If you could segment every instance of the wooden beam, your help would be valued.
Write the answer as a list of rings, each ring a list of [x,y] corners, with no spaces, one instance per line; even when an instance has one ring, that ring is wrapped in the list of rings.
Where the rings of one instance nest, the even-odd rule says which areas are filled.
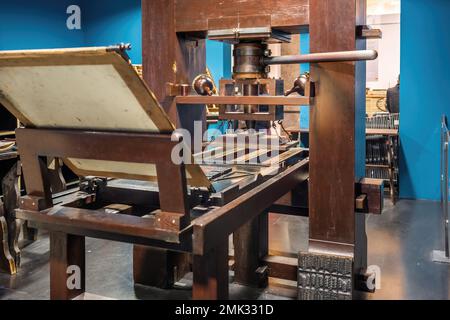
[[[310,224],[309,247],[308,252],[300,252],[300,272],[305,280],[299,286],[299,298],[308,299],[316,299],[322,297],[329,297],[335,299],[351,299],[356,288],[356,275],[362,273],[367,266],[367,239],[365,231],[365,214],[355,212],[355,182],[364,176],[365,152],[365,62],[341,62],[311,64],[311,78],[318,90],[311,109],[310,138],[310,155],[311,163],[309,192]],[[365,0],[310,0],[310,15],[311,53],[361,50],[365,49],[365,40],[356,38],[355,26],[365,24]],[[330,286],[324,286],[319,282],[320,274],[314,271],[326,261],[332,261],[340,266],[340,272],[346,275],[347,286],[336,294]]]
[[[384,205],[384,180],[380,179],[374,179],[364,178],[359,181],[356,185],[356,195],[360,200],[359,202],[362,207],[356,206],[357,212],[363,213],[378,214],[382,214]]]
[[[226,0],[228,1],[214,0],[207,1],[199,0],[175,0],[175,17],[176,25],[175,27],[177,32],[190,32],[204,33],[210,30],[214,30],[255,27],[270,27],[288,32],[299,33],[301,29],[307,27],[309,23],[309,0],[262,1],[258,0]]]
[[[309,159],[305,159],[289,168],[280,174],[270,179],[253,189],[222,207],[214,210],[193,221],[194,233],[194,239],[193,246],[194,254],[201,255],[205,254],[216,246],[218,240],[227,237],[231,234],[238,228],[254,218],[262,212],[270,207],[273,203],[308,178]]]

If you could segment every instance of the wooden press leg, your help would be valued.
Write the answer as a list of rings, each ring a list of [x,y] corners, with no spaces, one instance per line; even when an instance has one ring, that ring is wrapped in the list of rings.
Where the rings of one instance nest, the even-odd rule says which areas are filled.
[[[364,177],[365,134],[364,130],[365,112],[365,63],[333,63],[311,64],[311,76],[320,89],[311,106],[310,141],[309,228],[309,251],[299,253],[298,299],[353,299],[356,289],[356,279],[360,270],[365,264],[365,215],[355,215],[355,182]],[[366,16],[366,0],[310,0],[310,27],[311,53],[365,49],[365,40],[357,38],[352,30],[358,25],[364,25]]]
[[[50,232],[50,295],[52,300],[68,300],[73,299],[85,292],[85,237],[72,235],[58,232]]]
[[[168,288],[190,271],[190,256],[186,253],[180,253],[162,249],[135,245],[133,251],[133,273],[135,283],[150,286],[164,288]],[[188,201],[186,196],[187,194],[186,171],[183,165],[179,166],[174,165],[170,159],[166,162],[158,163],[157,168],[158,182],[160,205],[162,213],[157,214],[157,222],[160,228],[177,231],[187,227],[190,222]]]
[[[235,282],[249,286],[258,287],[263,287],[267,285],[268,277],[267,271],[261,268],[261,262],[264,257],[268,255],[268,212],[265,212],[243,226],[238,231],[233,234],[234,253],[235,265],[234,263]]]
[[[173,252],[168,250],[138,245],[134,245],[133,250],[133,275],[135,284],[139,284],[147,286],[151,286],[161,288],[170,288],[177,281],[181,279],[184,275],[190,271],[190,255],[186,253]]]
[[[193,272],[194,276],[193,281],[193,300],[227,300],[229,293],[228,260],[228,239],[225,239],[222,244],[204,255],[193,255]]]

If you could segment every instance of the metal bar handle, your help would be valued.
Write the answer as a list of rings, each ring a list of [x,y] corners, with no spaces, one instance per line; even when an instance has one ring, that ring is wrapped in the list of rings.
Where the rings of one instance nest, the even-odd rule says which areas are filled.
[[[378,56],[378,52],[374,50],[357,50],[355,51],[327,52],[328,53],[316,53],[300,55],[294,55],[271,57],[267,57],[262,60],[265,65],[281,65],[286,64],[309,63],[338,62],[353,61],[358,61],[375,60]]]

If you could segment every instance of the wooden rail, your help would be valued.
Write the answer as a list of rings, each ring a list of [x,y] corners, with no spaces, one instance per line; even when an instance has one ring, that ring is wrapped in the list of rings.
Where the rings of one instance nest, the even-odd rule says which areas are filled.
[[[181,105],[188,104],[193,104],[191,105],[200,104],[218,104],[241,105],[249,104],[262,105],[278,105],[291,106],[310,105],[310,98],[301,96],[286,97],[282,96],[203,96],[192,95],[188,96],[176,96],[176,103]]]

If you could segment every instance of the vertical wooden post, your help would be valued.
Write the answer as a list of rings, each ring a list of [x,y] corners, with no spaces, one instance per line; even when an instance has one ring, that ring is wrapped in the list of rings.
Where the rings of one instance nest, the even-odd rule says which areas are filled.
[[[258,287],[263,287],[267,285],[268,281],[268,273],[258,269],[263,265],[261,263],[263,258],[268,255],[268,212],[266,212],[261,214],[243,226],[233,234],[234,254],[234,258],[235,262],[234,267],[235,276],[234,280],[238,283],[249,286]]]
[[[150,247],[147,246],[133,245],[133,272],[134,282],[138,284],[160,288],[169,288],[178,280],[190,271],[190,266],[191,260],[189,254],[170,251],[169,250]]]
[[[193,270],[194,274],[193,295],[193,300],[227,300],[229,292],[228,265],[228,239],[224,239],[221,245],[215,248],[203,256],[195,255],[193,257]]]
[[[204,39],[193,39],[185,35],[175,33],[175,0],[142,0],[143,26],[143,67],[144,79],[154,93],[172,121],[179,128],[187,129],[191,134],[191,138],[194,139],[194,121],[202,121],[202,134],[206,124],[206,109],[204,105],[183,106],[178,108],[173,96],[168,95],[167,84],[190,84],[197,75],[206,71],[206,48]],[[185,254],[156,249],[142,246],[134,246],[134,279],[136,283],[161,287],[168,287],[190,270],[190,258]],[[186,186],[179,184],[183,190],[176,190],[176,194],[170,189],[170,185],[179,185],[177,181],[168,180],[170,175],[161,167],[158,171],[160,188],[161,210],[176,213],[180,213],[180,217],[184,215],[179,225],[185,225],[190,222],[186,220],[188,210],[186,201],[171,201],[170,196],[180,200],[179,193],[186,191]],[[169,184],[169,192],[162,190],[167,183]]]
[[[34,208],[38,210],[43,210],[53,206],[51,190],[51,185],[48,172],[47,160],[46,158],[34,153],[27,148],[27,146],[30,142],[26,136],[26,129],[16,129],[16,135],[17,143],[20,153],[23,173],[26,178],[25,181],[28,196],[41,199],[39,204],[39,208]]]
[[[134,245],[133,250],[133,274],[135,283],[162,288],[168,288],[190,271],[190,258],[189,254],[170,251],[165,249],[160,249],[138,245]],[[187,196],[187,187],[185,165],[173,165],[169,157],[166,164],[157,164],[157,169],[159,193],[161,213],[157,215],[158,220],[162,228],[172,228],[180,230],[186,227],[190,222],[190,214]]]
[[[133,273],[135,283],[162,288],[168,288],[190,271],[190,266],[191,260],[189,254],[170,251],[165,249],[161,249],[138,245],[134,245],[133,250]],[[178,166],[171,163],[169,158],[166,164],[158,164],[157,169],[161,214],[157,215],[161,227],[168,228],[173,228],[180,230],[186,227],[190,222],[189,209],[187,196],[187,189],[185,165]]]
[[[50,232],[50,295],[52,300],[69,300],[77,297],[85,292],[85,238],[81,236],[76,236],[58,232]]]
[[[175,0],[142,0],[143,26],[143,65],[144,79],[155,94],[161,104],[177,127],[187,129],[193,134],[194,121],[202,121],[204,129],[206,125],[206,110],[205,105],[194,105],[177,107],[174,97],[169,96],[166,89],[168,83],[177,84],[190,84],[197,75],[206,72],[206,46],[205,39],[193,38],[183,34],[177,34],[175,30]]]
[[[364,136],[365,127],[364,120],[365,62],[346,62],[344,63],[311,64],[311,76],[316,85],[317,96],[311,109],[310,161],[310,184],[309,188],[310,220],[310,231],[309,252],[300,254],[300,279],[314,273],[317,279],[324,277],[319,268],[320,264],[329,261],[334,261],[342,266],[342,270],[337,270],[342,287],[320,288],[319,281],[309,287],[300,285],[300,298],[312,299],[329,298],[347,299],[352,297],[355,281],[355,269],[348,274],[348,265],[363,264],[365,246],[365,217],[355,213],[355,183],[364,173]],[[364,21],[365,5],[364,0],[310,0],[310,29],[311,53],[352,50],[359,48],[356,36],[356,26]]]

